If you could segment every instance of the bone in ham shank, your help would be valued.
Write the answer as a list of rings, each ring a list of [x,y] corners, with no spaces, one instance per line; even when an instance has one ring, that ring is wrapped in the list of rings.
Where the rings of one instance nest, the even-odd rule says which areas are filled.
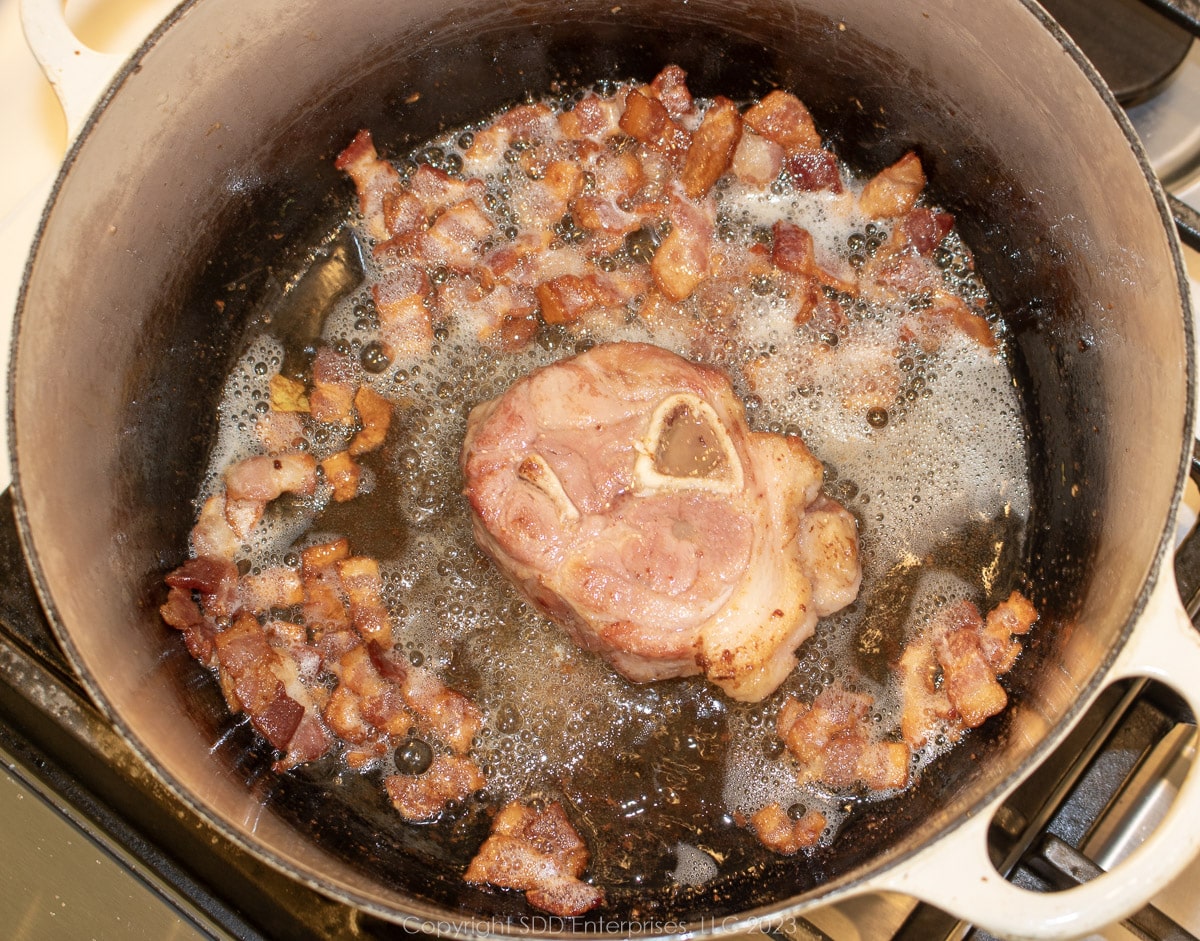
[[[852,602],[861,581],[855,521],[842,506],[819,493],[824,469],[798,438],[751,431],[728,378],[716,368],[698,365],[650,344],[612,343],[534,371],[498,397],[476,407],[470,415],[461,459],[477,542],[520,589],[581,646],[601,656],[630,681],[641,682],[702,673],[736,700],[758,701],[773,692],[797,664],[796,648],[813,633],[816,620]]]

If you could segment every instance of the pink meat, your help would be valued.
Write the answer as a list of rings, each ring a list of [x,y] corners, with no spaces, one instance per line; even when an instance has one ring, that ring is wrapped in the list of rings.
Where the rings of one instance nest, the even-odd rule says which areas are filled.
[[[522,591],[585,648],[600,655],[629,680],[640,682],[702,673],[736,699],[755,702],[770,694],[796,665],[795,649],[813,632],[816,619],[853,601],[861,578],[854,521],[841,505],[819,495],[823,468],[798,438],[749,431],[741,404],[724,373],[646,344],[615,342],[530,373],[502,395],[472,410],[461,458],[477,541]],[[679,435],[665,429],[692,428],[686,438],[708,458],[693,466],[679,460]]]

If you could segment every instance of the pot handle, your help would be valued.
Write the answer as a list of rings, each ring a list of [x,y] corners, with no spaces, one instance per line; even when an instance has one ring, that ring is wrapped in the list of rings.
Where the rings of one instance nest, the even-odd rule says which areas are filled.
[[[870,881],[867,891],[892,891],[915,897],[991,933],[1017,941],[1081,936],[1117,922],[1141,908],[1200,854],[1200,767],[1191,766],[1165,819],[1132,854],[1108,872],[1084,884],[1061,891],[1040,893],[1021,888],[1003,878],[989,860],[987,838],[990,822],[1008,795],[1002,793],[981,811],[913,858]],[[1146,608],[1108,677],[1109,682],[1136,677],[1150,678],[1168,685],[1184,699],[1195,717],[1200,717],[1200,636],[1181,605],[1170,564],[1165,565]]]
[[[99,52],[86,46],[74,35],[65,17],[63,0],[20,0],[20,18],[27,43],[43,72],[51,84],[65,115],[69,141],[74,141],[83,127],[96,103],[108,87],[125,60],[121,55]]]

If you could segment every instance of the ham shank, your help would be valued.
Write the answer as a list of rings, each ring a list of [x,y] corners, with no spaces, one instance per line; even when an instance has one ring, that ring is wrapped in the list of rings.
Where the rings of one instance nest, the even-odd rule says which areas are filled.
[[[701,674],[737,700],[759,701],[775,690],[797,664],[796,648],[813,633],[816,621],[854,601],[861,579],[855,521],[844,507],[820,493],[824,468],[799,438],[749,430],[742,405],[725,373],[646,343],[608,343],[529,373],[501,395],[472,409],[461,458],[476,540],[523,593],[576,641],[635,683]]]

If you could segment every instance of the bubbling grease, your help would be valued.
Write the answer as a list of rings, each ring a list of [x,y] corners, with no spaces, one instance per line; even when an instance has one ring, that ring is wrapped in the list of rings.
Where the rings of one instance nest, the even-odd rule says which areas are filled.
[[[964,337],[949,338],[937,352],[901,349],[901,389],[885,410],[847,409],[847,383],[873,369],[878,351],[897,348],[897,310],[846,300],[847,326],[835,337],[793,323],[793,308],[770,285],[738,287],[736,326],[706,358],[729,373],[756,429],[799,435],[827,467],[826,489],[858,518],[864,578],[858,603],[819,624],[816,635],[800,649],[801,664],[777,694],[758,704],[731,703],[701,680],[681,680],[636,687],[581,650],[528,605],[474,544],[458,459],[469,411],[535,369],[598,343],[637,339],[695,357],[690,336],[673,329],[654,330],[634,316],[574,333],[544,327],[528,349],[503,354],[479,342],[466,325],[452,321],[438,328],[433,351],[419,360],[382,364],[369,288],[344,299],[325,321],[324,341],[365,365],[356,377],[395,403],[390,445],[365,462],[376,483],[371,513],[383,513],[403,536],[378,555],[398,647],[474,698],[486,717],[474,751],[497,795],[563,794],[588,811],[601,842],[636,827],[659,834],[653,850],[631,853],[593,844],[594,870],[609,885],[656,879],[695,883],[712,878],[712,858],[692,845],[698,835],[736,812],[748,815],[770,802],[826,813],[828,841],[846,813],[848,795],[800,783],[774,732],[776,711],[786,694],[808,699],[835,681],[874,694],[879,727],[894,728],[898,720],[897,688],[886,663],[941,599],[976,598],[993,558],[967,559],[961,572],[927,563],[965,527],[1004,521],[1006,533],[1019,532],[1029,513],[1025,435],[1019,398],[1004,361]],[[844,167],[845,194],[752,191],[734,182],[718,186],[718,238],[749,243],[781,217],[812,231],[819,263],[844,269],[887,234],[858,215],[855,202],[863,182]],[[267,408],[269,377],[280,368],[285,350],[263,335],[254,340],[227,381],[204,497],[230,463],[257,452],[252,421]],[[330,529],[324,517],[327,493],[268,514],[246,550],[253,569],[293,560],[298,547],[344,534],[356,550],[356,532]],[[523,190],[511,164],[499,158],[486,174],[492,217],[518,228]],[[817,341],[835,352],[794,382],[780,370],[750,382],[746,366],[761,357],[786,358]],[[947,284],[969,300],[987,295],[964,261],[966,250],[953,233],[943,244]],[[413,153],[450,169],[463,163],[464,132],[456,131]],[[907,601],[882,628],[873,602],[900,576],[911,582]],[[947,746],[943,741],[913,755],[915,773]],[[623,775],[607,803],[588,791]],[[308,443],[319,458],[345,443],[332,439]],[[368,281],[383,275],[368,264]]]

